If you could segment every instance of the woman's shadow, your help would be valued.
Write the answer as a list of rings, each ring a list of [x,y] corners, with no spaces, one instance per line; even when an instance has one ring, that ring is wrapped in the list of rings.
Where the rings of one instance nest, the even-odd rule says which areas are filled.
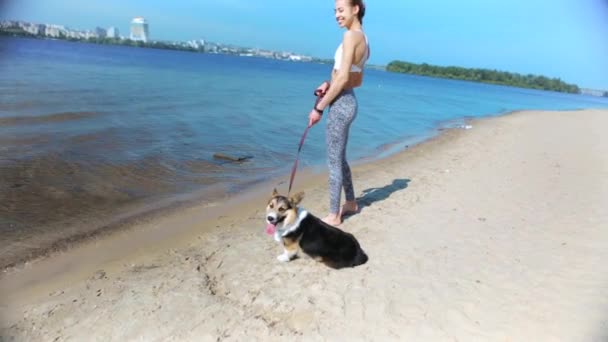
[[[363,190],[363,195],[356,198],[359,210],[355,213],[348,215],[344,215],[343,220],[347,219],[352,215],[360,213],[363,209],[370,206],[374,203],[385,200],[386,199],[396,192],[407,188],[410,181],[410,179],[395,179],[392,183],[383,187],[379,188],[371,188]]]

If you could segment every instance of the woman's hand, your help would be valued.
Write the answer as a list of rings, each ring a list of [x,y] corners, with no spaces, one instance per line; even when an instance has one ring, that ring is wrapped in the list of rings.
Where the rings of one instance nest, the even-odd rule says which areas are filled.
[[[325,94],[329,88],[330,84],[328,81],[324,81],[314,92],[315,96],[321,96],[325,95]]]
[[[320,121],[322,116],[314,109],[313,108],[309,114],[309,122],[308,126],[311,127]]]

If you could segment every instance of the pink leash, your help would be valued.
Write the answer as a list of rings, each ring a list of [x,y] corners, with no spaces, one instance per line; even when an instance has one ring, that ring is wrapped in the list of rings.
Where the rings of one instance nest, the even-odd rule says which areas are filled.
[[[288,196],[290,192],[291,191],[296,172],[298,164],[300,152],[302,148],[304,142],[309,130],[312,126],[308,125],[305,130],[302,136],[299,144],[296,158],[292,169],[291,174],[288,191]],[[323,97],[323,94],[316,92],[315,91],[315,96],[317,96],[317,98],[314,106],[316,107]]]

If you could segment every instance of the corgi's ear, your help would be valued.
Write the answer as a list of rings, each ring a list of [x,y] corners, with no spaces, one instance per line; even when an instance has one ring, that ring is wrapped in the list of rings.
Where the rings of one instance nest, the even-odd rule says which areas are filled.
[[[277,192],[276,188],[274,188],[271,196],[274,197],[279,195],[278,190]]]
[[[290,198],[290,202],[295,206],[296,206],[301,202],[304,197],[304,192],[298,192]]]

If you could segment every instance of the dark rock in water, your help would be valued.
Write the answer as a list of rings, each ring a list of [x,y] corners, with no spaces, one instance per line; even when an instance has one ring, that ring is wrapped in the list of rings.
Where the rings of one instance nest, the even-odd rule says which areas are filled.
[[[225,154],[219,153],[215,153],[213,156],[214,159],[225,160],[235,162],[241,162],[246,161],[253,158],[253,156],[239,156],[241,157],[230,156]]]

